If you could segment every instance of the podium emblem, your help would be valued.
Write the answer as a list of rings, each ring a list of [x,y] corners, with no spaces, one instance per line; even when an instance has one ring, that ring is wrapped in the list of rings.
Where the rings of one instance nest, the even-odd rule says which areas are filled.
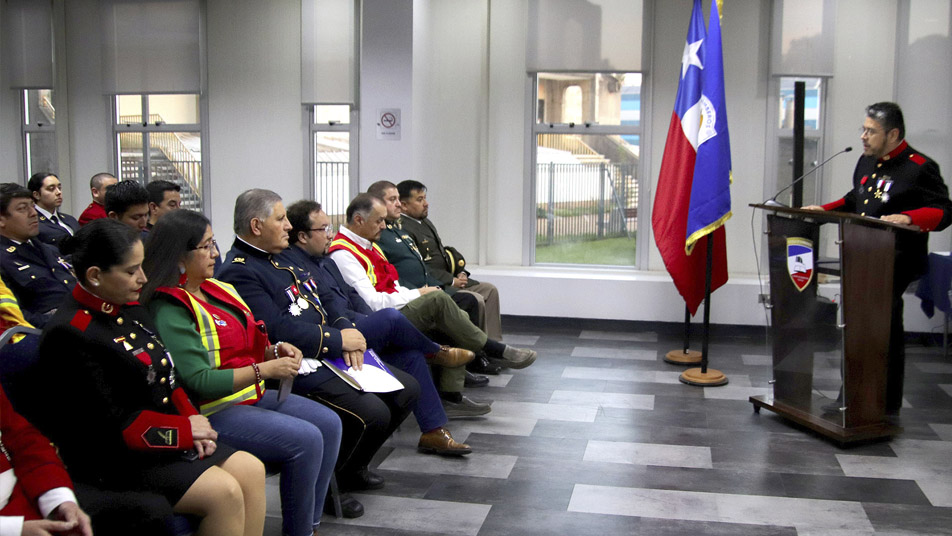
[[[801,237],[792,237],[787,239],[787,260],[788,272],[791,279],[798,291],[803,291],[810,283],[813,277],[814,269],[814,250],[812,241]]]

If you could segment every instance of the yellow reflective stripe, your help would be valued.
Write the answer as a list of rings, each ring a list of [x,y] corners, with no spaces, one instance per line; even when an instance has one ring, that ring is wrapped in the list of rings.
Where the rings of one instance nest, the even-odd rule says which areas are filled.
[[[217,286],[222,290],[226,292],[234,298],[247,309],[251,310],[250,309],[241,297],[237,291],[231,284],[215,279],[208,279],[207,281]]]
[[[10,298],[4,297],[0,297],[0,305],[8,305],[17,306],[18,304],[17,300],[15,298],[11,297]]]
[[[372,249],[374,249],[385,261],[389,262],[386,256],[383,251],[379,246],[377,243],[372,243]]]
[[[377,280],[373,266],[373,264],[369,258],[361,251],[356,248],[356,246],[343,239],[338,239],[332,242],[332,246],[336,246],[338,245],[344,247],[353,253],[361,259],[363,259],[367,275],[370,280],[372,285],[376,287]]]
[[[210,366],[215,369],[220,368],[221,364],[219,348],[220,346],[217,335],[217,331],[214,326],[214,321],[211,316],[191,294],[186,292],[196,316],[199,334],[203,345],[208,353]]]
[[[207,416],[231,406],[257,397],[258,389],[263,393],[265,389],[263,380],[257,386],[253,384],[235,393],[201,405],[199,410],[203,415]]]

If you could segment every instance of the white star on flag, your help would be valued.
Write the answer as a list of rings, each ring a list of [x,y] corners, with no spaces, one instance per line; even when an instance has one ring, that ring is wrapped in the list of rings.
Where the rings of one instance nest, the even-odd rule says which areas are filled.
[[[700,70],[704,68],[697,53],[701,46],[703,39],[692,43],[686,42],[682,57],[682,71],[681,78],[683,78],[691,65],[697,66]]]

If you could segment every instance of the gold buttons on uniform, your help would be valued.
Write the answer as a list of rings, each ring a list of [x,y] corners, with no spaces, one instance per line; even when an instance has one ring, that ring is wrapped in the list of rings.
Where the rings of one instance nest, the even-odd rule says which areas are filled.
[[[118,325],[122,325],[124,321],[122,317],[118,317],[117,320],[116,319]]]
[[[871,178],[875,179],[876,178],[876,174],[875,173],[871,175]]]
[[[134,333],[130,333],[129,335],[130,339],[134,340],[136,338],[136,334]]]
[[[328,353],[329,349],[326,347],[325,346],[322,350],[322,353]]]
[[[869,200],[867,198],[865,201],[864,199],[864,204],[868,204]]]
[[[867,191],[869,192],[872,191],[872,187],[870,186]]]
[[[324,335],[326,337],[330,337],[330,333],[329,332],[325,332]]]
[[[168,404],[169,400],[168,397],[164,397],[162,400],[162,404]]]
[[[167,380],[166,377],[161,377],[160,379],[160,383],[165,384]]]
[[[168,365],[168,360],[164,358],[160,362],[163,367]]]
[[[148,343],[147,345],[147,349],[151,350],[154,349],[154,344],[152,343]]]
[[[861,216],[866,216],[866,214],[867,213],[863,212],[862,211]]]

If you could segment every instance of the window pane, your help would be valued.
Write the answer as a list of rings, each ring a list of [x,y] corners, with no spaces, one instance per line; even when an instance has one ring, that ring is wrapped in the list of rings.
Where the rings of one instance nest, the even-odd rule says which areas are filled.
[[[149,95],[148,98],[150,118],[150,122],[154,123],[159,121],[165,124],[196,124],[200,123],[199,98],[197,94],[173,94],[171,95]]]
[[[142,123],[142,99],[140,95],[120,95],[116,97],[117,99],[117,110],[118,114],[117,123]]]
[[[777,191],[791,184],[794,178],[793,173],[793,137],[785,136],[778,139],[778,145]],[[804,154],[803,173],[810,172],[818,163],[819,138],[804,138]],[[814,204],[815,200],[816,182],[820,172],[815,172],[801,181],[803,188],[803,205]],[[778,201],[787,204],[792,204],[792,193],[794,188],[782,194]]]
[[[119,180],[136,180],[141,182],[145,175],[144,171],[143,144],[143,134],[134,132],[123,132],[118,134],[119,160]]]
[[[314,105],[314,120],[315,124],[350,124],[350,105]]]
[[[56,158],[56,141],[54,132],[36,132],[32,133],[26,133],[25,138],[26,159],[28,167],[27,176],[43,171],[56,173],[58,172]]]
[[[538,73],[538,107],[536,119],[538,123],[589,123],[601,125],[640,125],[641,73]]]
[[[821,124],[822,78],[793,78],[785,77],[780,79],[780,87],[779,128],[792,130],[794,119],[794,84],[798,81],[805,81],[804,124],[805,130],[817,130]]]
[[[560,263],[634,266],[635,261],[635,242],[637,226],[639,136],[541,134],[537,136],[536,171],[536,263]]]
[[[24,121],[26,125],[36,126],[55,125],[55,107],[53,97],[53,91],[48,89],[41,90],[24,90],[25,108],[24,117]]]
[[[150,143],[150,166],[149,181],[158,180],[165,180],[173,182],[181,186],[182,207],[202,211],[201,192],[202,175],[201,160],[201,138],[199,133],[177,132],[153,132],[148,134]]]
[[[347,206],[351,199],[349,166],[350,158],[350,134],[346,132],[318,132],[314,134],[315,174],[315,186],[314,199],[321,204],[323,209],[329,215],[333,225],[339,225],[343,223]]]

